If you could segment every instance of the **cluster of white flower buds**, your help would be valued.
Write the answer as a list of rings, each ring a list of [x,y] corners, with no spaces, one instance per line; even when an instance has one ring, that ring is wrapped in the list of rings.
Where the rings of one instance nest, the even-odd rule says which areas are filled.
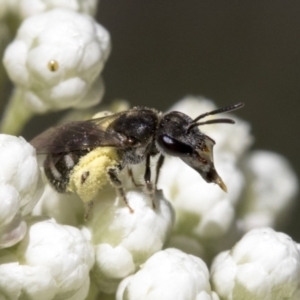
[[[24,2],[36,2],[23,0],[18,6],[21,10],[20,15],[27,16],[21,24],[13,41],[9,44],[4,53],[3,62],[9,76],[15,85],[14,91],[6,110],[2,124],[2,131],[17,134],[26,121],[35,113],[42,113],[70,108],[86,108],[96,105],[101,101],[104,91],[104,86],[100,74],[110,53],[110,36],[106,29],[99,24],[91,17],[83,13],[90,10],[89,7],[95,7],[95,3],[84,4],[85,1],[73,1],[72,10],[64,3],[55,9],[54,1],[38,1],[36,8],[29,12],[25,8],[32,7],[32,4]],[[77,12],[81,8],[82,12]]]
[[[10,247],[23,239],[26,233],[26,223],[23,218],[29,214],[41,196],[45,185],[42,182],[34,148],[22,138],[18,138],[13,136],[1,134],[0,139],[0,190],[0,248]]]
[[[42,160],[36,156],[35,149],[24,138],[0,133],[0,299],[87,300],[106,299],[129,300],[184,299],[189,300],[300,299],[300,246],[288,236],[273,229],[282,225],[293,204],[298,188],[297,178],[286,159],[273,152],[249,150],[253,140],[248,123],[231,115],[227,115],[236,121],[235,125],[213,124],[200,129],[217,143],[214,148],[214,164],[229,189],[227,194],[216,185],[206,183],[199,174],[179,159],[167,156],[161,171],[154,198],[142,189],[145,164],[130,166],[136,183],[125,168],[120,175],[125,188],[127,205],[109,184],[98,192],[93,207],[89,207],[89,214],[85,215],[87,207],[77,193],[57,193],[43,175]],[[16,35],[4,52],[3,60],[7,73],[15,86],[1,123],[3,132],[18,133],[33,114],[72,108],[81,109],[95,106],[101,99],[104,89],[100,75],[110,51],[110,34],[93,19],[97,4],[96,0],[12,0],[0,0],[0,31],[8,16],[14,17],[18,28]],[[212,101],[198,97],[187,97],[169,109],[183,112],[193,118],[217,108]],[[151,166],[155,174],[155,158]],[[76,120],[72,114],[67,119]],[[120,110],[115,106],[110,110]]]

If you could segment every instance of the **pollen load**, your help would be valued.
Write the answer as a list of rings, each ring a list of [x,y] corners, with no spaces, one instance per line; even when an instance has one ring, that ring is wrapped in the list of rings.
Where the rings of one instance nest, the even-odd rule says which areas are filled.
[[[84,156],[80,158],[79,162],[74,167],[70,174],[69,181],[66,190],[70,192],[74,192],[79,195],[83,202],[89,202],[95,199],[100,190],[108,183],[109,179],[107,170],[112,167],[115,167],[118,163],[119,159],[117,153],[115,149],[111,147],[100,147],[93,150]]]

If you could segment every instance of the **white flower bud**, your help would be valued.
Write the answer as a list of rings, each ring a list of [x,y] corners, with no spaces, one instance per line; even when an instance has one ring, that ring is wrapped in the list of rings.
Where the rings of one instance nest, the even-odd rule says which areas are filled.
[[[16,214],[12,220],[6,225],[0,227],[0,248],[6,248],[14,245],[20,241],[24,236],[26,232],[27,228],[26,222],[22,219],[24,218],[19,214]]]
[[[1,134],[0,135],[0,221],[0,248],[12,246],[23,238],[26,232],[26,224],[22,221],[22,216],[29,214],[37,202],[43,191],[44,187],[42,183],[34,148],[22,138]]]
[[[272,229],[268,228],[262,229],[255,229],[249,232],[229,251],[223,252],[216,257],[211,268],[211,276],[214,289],[222,299],[226,300],[253,299],[260,300],[298,299],[300,288],[299,280],[300,274],[300,247],[290,237],[285,234],[276,232]]]
[[[156,193],[155,208],[152,207],[152,202],[146,194],[136,191],[130,191],[125,194],[129,205],[133,209],[132,213],[125,204],[122,198],[116,198],[115,191],[111,189],[101,191],[101,199],[95,202],[95,206],[91,212],[91,219],[89,224],[92,242],[95,246],[96,258],[96,262],[93,271],[93,277],[99,288],[107,293],[111,293],[115,291],[119,282],[125,277],[131,274],[154,253],[162,249],[164,243],[171,229],[173,221],[173,212],[169,203],[163,199],[160,193]]]
[[[58,110],[73,107],[87,107],[99,102],[103,91],[103,85],[96,81],[110,52],[110,38],[108,32],[100,25],[95,22],[91,17],[68,10],[60,9],[56,9],[27,18],[22,24],[15,39],[6,50],[3,62],[11,79],[17,86],[18,94],[22,95],[23,106],[28,110],[41,113],[51,110]],[[89,94],[93,96],[89,98]]]
[[[47,183],[43,194],[35,207],[33,211],[33,215],[48,216],[46,217],[54,218],[59,224],[69,225],[77,227],[83,222],[84,216],[84,206],[82,201],[79,196],[74,193],[59,193],[52,187]]]
[[[56,298],[70,300],[84,300],[87,295],[89,287],[89,271],[93,264],[94,260],[94,253],[92,247],[85,239],[81,232],[77,228],[57,224],[54,220],[43,220],[34,219],[29,222],[27,235],[16,247],[9,250],[2,250],[0,253],[0,291],[10,299],[21,299],[25,294],[27,299],[40,300],[38,299],[49,300]]]
[[[175,299],[198,300],[216,300],[220,298],[211,290],[209,279],[209,273],[206,265],[200,258],[190,255],[184,253],[179,250],[170,248],[156,253],[148,259],[138,272],[122,281],[118,289],[117,296],[117,300],[121,300],[125,299],[130,300],[154,300],[158,299],[171,300]]]
[[[241,217],[244,229],[246,231],[256,227],[263,227],[268,226],[272,227],[276,226],[287,217],[294,202],[298,189],[298,182],[296,176],[287,160],[282,156],[272,152],[264,151],[255,151],[245,158],[243,166],[247,179],[246,189],[241,208],[242,213]]]

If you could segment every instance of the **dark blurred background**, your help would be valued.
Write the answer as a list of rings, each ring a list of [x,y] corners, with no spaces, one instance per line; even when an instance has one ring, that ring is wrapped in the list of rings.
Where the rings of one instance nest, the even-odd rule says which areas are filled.
[[[225,1],[177,0],[169,1],[153,0],[149,1],[133,0],[101,0],[97,20],[109,30],[112,40],[112,52],[104,71],[104,78],[106,85],[105,103],[119,97],[129,100],[133,105],[145,105],[164,110],[187,94],[202,95],[214,100],[218,106],[226,105],[242,101],[246,103],[246,107],[238,112],[238,115],[251,123],[255,142],[253,148],[273,150],[282,154],[291,162],[298,175],[300,174],[300,131],[299,127],[300,111],[300,1],[265,0],[255,1]],[[300,203],[298,203],[288,229],[285,229],[300,243]]]

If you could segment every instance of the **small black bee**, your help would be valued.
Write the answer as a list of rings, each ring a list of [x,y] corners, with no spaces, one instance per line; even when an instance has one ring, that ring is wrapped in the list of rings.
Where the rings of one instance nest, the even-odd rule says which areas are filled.
[[[48,130],[31,141],[32,145],[37,149],[37,153],[45,153],[44,170],[49,181],[56,190],[61,193],[70,191],[78,193],[84,202],[92,202],[101,187],[109,181],[117,189],[128,207],[132,211],[126,200],[124,189],[118,175],[121,170],[128,166],[140,163],[145,161],[145,168],[144,179],[147,192],[151,195],[155,192],[161,168],[163,164],[165,155],[177,156],[200,174],[206,182],[217,184],[226,192],[226,186],[214,168],[213,153],[214,140],[204,134],[199,130],[198,126],[217,123],[236,123],[231,119],[215,119],[203,122],[198,121],[207,116],[235,110],[243,107],[244,103],[239,103],[202,114],[193,120],[184,113],[174,111],[164,114],[152,108],[137,107],[121,112],[90,120],[73,122]],[[155,180],[151,182],[150,158],[160,154],[156,165]]]

